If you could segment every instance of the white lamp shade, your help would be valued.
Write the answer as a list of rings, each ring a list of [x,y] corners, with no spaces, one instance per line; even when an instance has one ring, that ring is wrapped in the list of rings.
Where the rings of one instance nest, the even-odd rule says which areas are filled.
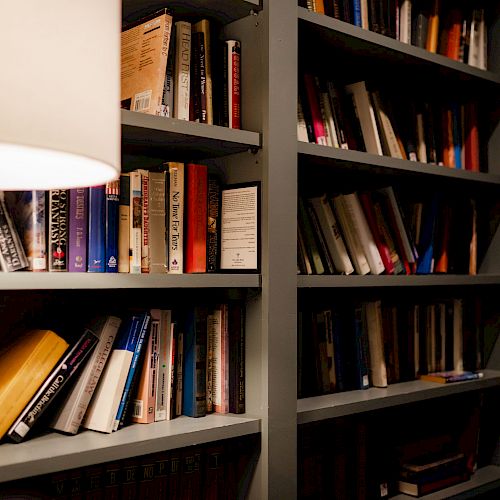
[[[77,2],[72,0],[21,0],[17,2],[3,2],[0,20],[0,161],[0,190],[18,190],[64,188],[98,185],[117,178],[120,172],[120,56],[121,2],[117,0],[86,0]]]

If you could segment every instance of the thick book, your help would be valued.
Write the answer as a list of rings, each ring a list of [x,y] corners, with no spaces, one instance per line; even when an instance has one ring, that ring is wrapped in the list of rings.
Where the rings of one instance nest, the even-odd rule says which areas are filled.
[[[49,191],[49,197],[48,206],[49,210],[48,217],[48,269],[52,272],[66,272],[68,268],[68,196],[69,190],[63,189],[54,189]]]
[[[124,28],[121,35],[121,108],[157,115],[164,115],[164,85],[172,25],[172,17],[167,9],[162,9]]]
[[[107,183],[105,187],[105,268],[105,272],[112,273],[118,272],[118,262],[119,256],[118,251],[119,212],[120,190],[120,181],[116,180]]]
[[[168,265],[168,272],[172,274],[182,274],[184,270],[184,259],[183,255],[184,239],[184,189],[185,167],[183,163],[175,162],[168,162],[168,169],[169,182],[168,205],[168,254],[169,258]]]
[[[312,122],[312,128],[313,128],[315,143],[323,145],[327,145],[325,129],[322,115],[321,114],[321,110],[319,98],[319,92],[315,77],[309,73],[305,73],[303,76],[305,93],[308,101],[302,105],[308,106]]]
[[[106,188],[104,184],[100,186],[94,186],[89,188],[88,243],[88,262],[87,271],[94,273],[101,273],[106,271],[106,250],[105,245],[106,241]]]
[[[130,245],[130,177],[129,173],[121,173],[120,178],[119,215],[118,232],[118,272],[123,273],[128,273],[130,269],[129,253]]]
[[[62,338],[52,331],[39,329],[29,331],[19,336],[0,351],[0,363],[2,367],[0,374],[0,402],[2,410],[0,414],[0,438],[4,435],[52,370],[66,350],[69,344]]]
[[[213,124],[213,95],[212,72],[211,34],[211,23],[209,19],[202,19],[192,25],[192,33],[202,33],[204,41],[204,57],[205,79],[205,101],[206,116],[201,121],[208,124]]]
[[[142,346],[145,350],[137,385],[137,391],[132,396],[132,404],[131,421],[138,423],[151,423],[155,421],[155,414],[157,383],[158,359],[159,333],[158,328],[153,328],[151,323],[151,327],[146,346]]]
[[[167,219],[166,202],[167,177],[165,171],[157,172],[149,171],[149,201],[148,205],[149,209],[149,273],[167,273],[167,238],[166,223]]]
[[[13,423],[7,433],[10,439],[16,442],[20,442],[25,439],[29,432],[68,382],[83,364],[96,346],[98,338],[90,329],[86,329],[80,337],[63,355],[47,377],[43,383]]]
[[[113,347],[114,341],[121,323],[121,319],[115,316],[102,316],[94,320],[89,327],[99,339],[99,340],[87,363],[77,378],[69,393],[65,396],[51,422],[51,428],[69,434],[77,434],[92,397]]]
[[[139,334],[139,315],[133,315],[121,326],[113,348],[91,400],[82,425],[86,428],[106,433],[112,432],[121,398],[125,385]]]
[[[150,171],[143,169],[139,169],[138,171],[141,177],[141,197],[142,201],[141,210],[141,254],[140,258],[141,262],[141,272],[146,274],[150,272],[150,256],[149,252],[150,248],[150,223],[149,216],[150,210],[149,205]]]
[[[29,264],[28,269],[35,272],[47,271],[46,216],[46,195],[45,191],[37,190],[31,191],[8,191],[4,193],[6,203],[22,243]],[[3,231],[7,228],[3,226]]]
[[[213,410],[217,413],[228,413],[229,409],[229,367],[230,359],[229,340],[228,317],[228,309],[227,304],[221,304],[211,309],[207,316],[207,345],[211,348],[211,352],[207,352],[207,361],[210,361],[210,365],[212,369],[209,377],[207,373],[207,380],[210,380],[210,388],[207,383],[207,394],[208,398],[213,404]],[[213,391],[209,395],[209,388]]]
[[[226,74],[228,91],[228,128],[241,129],[241,43],[237,40],[226,40],[225,42],[227,54],[227,76]]]
[[[207,206],[208,170],[206,165],[188,163],[186,166],[186,199],[185,222],[186,232],[184,246],[184,273],[204,273],[207,269]]]
[[[68,254],[68,272],[87,272],[88,218],[89,188],[74,188],[69,190],[69,231]]]
[[[201,417],[206,415],[206,351],[207,329],[207,308],[203,306],[194,306],[188,309],[185,319],[184,338],[183,392],[182,409],[183,415],[194,417]]]
[[[369,355],[369,369],[371,384],[375,387],[387,387],[388,383],[387,374],[386,358],[383,337],[384,339],[381,306],[381,302],[378,300],[364,303],[363,307],[366,317],[366,328],[368,333]]]
[[[191,23],[187,21],[177,21],[175,24],[175,47],[176,51],[175,58],[174,83],[174,117],[183,120],[189,120],[190,114],[190,87],[191,65],[191,40],[192,36],[191,29]]]
[[[139,367],[143,361],[145,351],[144,346],[149,337],[150,329],[149,330],[151,316],[149,312],[145,312],[138,315],[138,330],[131,361],[124,387],[121,397],[113,427],[113,430],[117,430],[125,424],[125,419],[128,418],[127,412],[131,397],[136,389],[137,380],[140,373]]]
[[[221,193],[221,186],[219,178],[216,175],[208,173],[207,201],[207,258],[207,272],[217,272],[220,268],[220,215]]]

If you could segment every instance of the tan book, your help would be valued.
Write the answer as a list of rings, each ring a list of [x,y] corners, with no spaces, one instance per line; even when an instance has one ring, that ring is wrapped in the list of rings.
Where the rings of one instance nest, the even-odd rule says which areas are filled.
[[[174,118],[176,118],[189,121],[190,113],[190,84],[191,62],[191,23],[184,21],[179,21],[175,23],[175,31],[176,37],[175,46],[176,50],[175,59],[174,84]]]
[[[212,80],[211,49],[210,22],[208,19],[203,19],[192,25],[192,33],[203,33],[204,38],[205,56],[205,77],[206,113],[207,113],[206,120],[206,124],[213,124],[213,91]]]
[[[166,230],[166,171],[160,172],[149,172],[149,263],[149,273],[163,273],[167,272],[167,253]]]
[[[172,17],[166,8],[142,19],[133,25],[125,28],[121,35],[121,107],[127,109],[157,115],[164,115],[163,93],[166,71],[167,58],[172,28]]]
[[[364,305],[368,335],[369,349],[369,359],[371,383],[375,387],[387,387],[387,371],[385,357],[383,338],[381,306],[381,300],[366,302]]]

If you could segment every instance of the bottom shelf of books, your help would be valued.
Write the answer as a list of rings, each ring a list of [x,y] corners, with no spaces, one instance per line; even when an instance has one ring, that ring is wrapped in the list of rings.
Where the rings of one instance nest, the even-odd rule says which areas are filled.
[[[0,483],[0,498],[22,498],[26,500],[45,500],[57,498],[155,499],[207,498],[206,492],[210,492],[210,498],[246,498],[249,486],[260,452],[260,434],[239,435],[235,432],[236,438],[219,439],[207,442],[200,430],[200,439],[170,441],[159,438],[153,446],[137,439],[126,454],[119,444],[115,450],[100,454],[98,463],[76,459],[70,465],[67,461],[63,471],[59,466],[39,476]],[[41,440],[50,455],[54,438],[49,436],[46,440]],[[41,471],[42,460],[37,463],[27,463],[27,469]],[[222,417],[223,422],[231,417]],[[86,440],[83,433],[80,441]],[[2,480],[6,477],[2,470]],[[216,431],[210,438],[216,437]]]
[[[485,491],[500,483],[500,470],[498,456],[500,430],[498,426],[499,409],[499,387],[446,396],[439,399],[423,401],[298,425],[298,498],[326,498],[334,492],[337,498],[347,498],[354,493],[354,498],[446,498],[469,491]],[[351,491],[354,484],[357,491]]]

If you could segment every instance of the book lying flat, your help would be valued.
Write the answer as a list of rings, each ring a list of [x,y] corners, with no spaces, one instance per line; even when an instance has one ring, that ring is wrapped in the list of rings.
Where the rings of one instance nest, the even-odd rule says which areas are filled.
[[[483,377],[485,375],[481,372],[463,371],[450,370],[450,371],[433,372],[426,374],[419,375],[420,380],[430,381],[444,384],[449,383],[465,381],[470,380],[475,380]]]

